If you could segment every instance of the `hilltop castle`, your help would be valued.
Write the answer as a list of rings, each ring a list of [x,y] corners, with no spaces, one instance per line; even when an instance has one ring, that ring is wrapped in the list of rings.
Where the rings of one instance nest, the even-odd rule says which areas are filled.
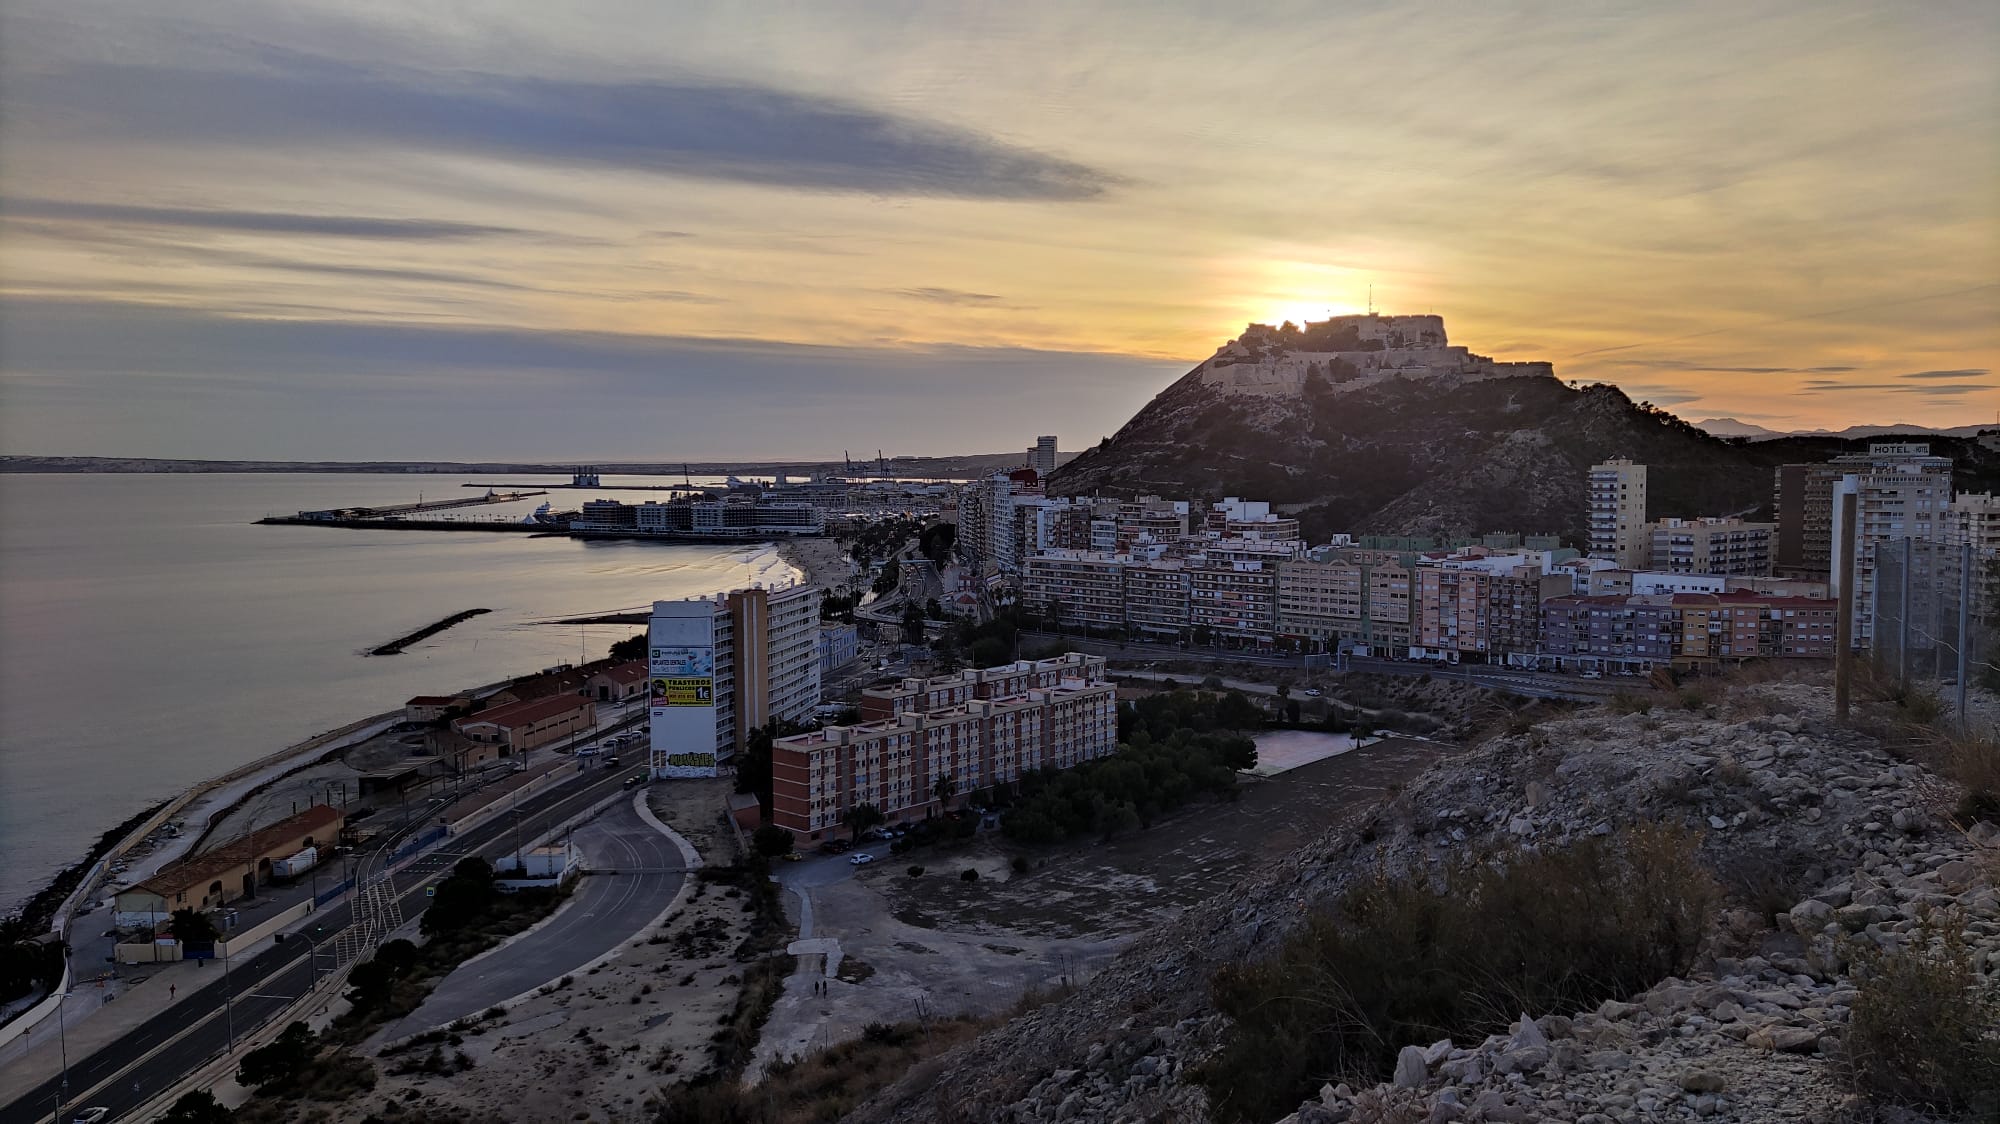
[[[1310,376],[1323,372],[1337,372],[1335,382],[1359,387],[1394,379],[1450,378],[1459,381],[1523,377],[1555,377],[1549,362],[1500,362],[1448,344],[1443,318],[1435,315],[1390,316],[1369,314],[1337,317],[1287,330],[1251,323],[1240,337],[1226,344],[1198,369],[1203,385],[1226,394],[1260,397],[1291,397],[1301,395]]]

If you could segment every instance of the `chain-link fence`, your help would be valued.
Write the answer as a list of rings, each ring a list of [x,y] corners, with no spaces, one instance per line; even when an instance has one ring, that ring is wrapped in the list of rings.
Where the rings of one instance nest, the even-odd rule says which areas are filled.
[[[1875,544],[1872,553],[1872,573],[1863,590],[1871,604],[1863,607],[1864,636],[1878,670],[1904,683],[1936,694],[1949,713],[1949,721],[1968,732],[1990,737],[2000,731],[2000,560],[1980,555],[1968,545],[1902,537]]]

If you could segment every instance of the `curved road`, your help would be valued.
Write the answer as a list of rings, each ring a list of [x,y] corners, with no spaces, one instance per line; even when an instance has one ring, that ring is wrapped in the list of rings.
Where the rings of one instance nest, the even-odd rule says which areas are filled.
[[[473,1015],[581,968],[641,932],[677,894],[687,874],[681,854],[669,838],[641,819],[632,801],[623,801],[573,832],[573,840],[585,854],[586,870],[570,901],[552,918],[524,936],[450,973],[417,1010],[386,1032],[391,1041]]]
[[[212,969],[214,981],[88,1057],[70,1059],[67,1096],[63,1096],[60,1078],[50,1078],[0,1109],[0,1124],[33,1124],[51,1119],[60,1098],[66,1114],[97,1105],[110,1108],[112,1121],[198,1069],[226,1048],[232,1035],[238,1039],[285,1012],[317,977],[314,960],[320,969],[331,968],[329,941],[352,920],[345,902],[314,913],[314,926],[322,931],[311,940],[288,939],[241,964]],[[518,813],[504,813],[449,840],[393,878],[405,919],[415,917],[425,906],[424,884],[446,872],[455,860],[475,853],[491,860],[510,852],[517,819],[524,834],[537,831],[537,825],[556,825],[618,789],[632,769],[594,768],[521,802]],[[315,947],[329,950],[313,957]]]

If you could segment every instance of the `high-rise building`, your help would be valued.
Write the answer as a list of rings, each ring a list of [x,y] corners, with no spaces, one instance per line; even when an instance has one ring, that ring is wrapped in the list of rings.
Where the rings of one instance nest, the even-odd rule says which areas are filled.
[[[1044,481],[1055,469],[1057,462],[1057,436],[1039,436],[1035,445],[1027,449],[1027,467],[1034,469]]]
[[[1776,527],[1773,569],[1778,576],[1824,579],[1831,573],[1832,545],[1832,497],[1834,484],[1844,472],[1834,464],[1786,464],[1774,469],[1774,507]]]
[[[808,585],[779,590],[752,587],[709,598],[655,602],[649,630],[651,772],[658,777],[711,777],[741,748],[750,732],[778,718],[797,722],[809,716],[820,700],[819,616],[820,590]]]
[[[1086,551],[1047,551],[1027,559],[1023,566],[1021,598],[1024,604],[1053,624],[1107,630],[1124,628],[1126,621],[1124,570],[1131,559],[1127,556]]]
[[[1647,553],[1650,546],[1646,526],[1647,500],[1647,467],[1625,458],[1614,458],[1604,463],[1591,466],[1588,477],[1589,555],[1612,560],[1625,569],[1644,569],[1648,566]]]
[[[1970,613],[1985,621],[2000,618],[2000,499],[1991,493],[1968,493],[1957,496],[1947,514],[1946,542],[1956,545],[1972,546],[1974,598]]]
[[[1853,636],[1856,647],[1871,647],[1875,633],[1877,572],[1884,560],[1880,552],[1903,538],[1941,544],[1945,536],[1952,499],[1952,459],[1931,455],[1927,443],[1871,443],[1868,453],[1843,455],[1830,462],[1844,471],[1833,487],[1830,541],[1837,544],[1842,533],[1842,498],[1851,493],[1857,498],[1854,555]],[[1891,573],[1920,587],[1934,577],[1931,568],[1940,551],[1912,548],[1908,567]],[[1938,636],[1935,598],[1912,598],[1909,628],[1918,636]],[[1830,579],[1835,597],[1842,595],[1840,567],[1836,566]],[[1900,568],[1900,557],[1889,564]]]
[[[1774,524],[1746,522],[1735,518],[1682,519],[1668,518],[1648,524],[1651,569],[1671,573],[1761,576],[1771,574],[1771,546]]]

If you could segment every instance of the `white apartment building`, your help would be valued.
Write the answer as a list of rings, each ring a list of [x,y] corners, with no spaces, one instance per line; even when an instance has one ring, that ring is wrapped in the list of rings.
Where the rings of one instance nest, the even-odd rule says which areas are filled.
[[[1646,522],[1647,500],[1647,471],[1645,465],[1636,464],[1627,458],[1614,458],[1604,463],[1591,466],[1588,477],[1588,505],[1589,555],[1614,561],[1622,569],[1644,569],[1650,564],[1647,555],[1650,545]]]
[[[1044,480],[1056,469],[1057,455],[1057,436],[1038,436],[1035,445],[1028,449],[1027,466],[1035,470]]]
[[[2000,614],[2000,498],[1991,493],[1968,493],[1957,496],[1947,513],[1946,541],[1955,545],[1971,545],[1973,554],[1973,579],[1975,590],[1972,614],[1989,620]]]
[[[1022,601],[1032,609],[1067,626],[1106,629],[1122,628],[1126,622],[1124,575],[1130,556],[1084,551],[1048,551],[1026,559],[1022,568]]]
[[[819,613],[821,590],[809,585],[776,590],[754,587],[708,598],[655,602],[649,628],[649,700],[650,768],[657,777],[712,777],[744,744],[750,732],[776,719],[798,721],[810,717],[820,698]]]

